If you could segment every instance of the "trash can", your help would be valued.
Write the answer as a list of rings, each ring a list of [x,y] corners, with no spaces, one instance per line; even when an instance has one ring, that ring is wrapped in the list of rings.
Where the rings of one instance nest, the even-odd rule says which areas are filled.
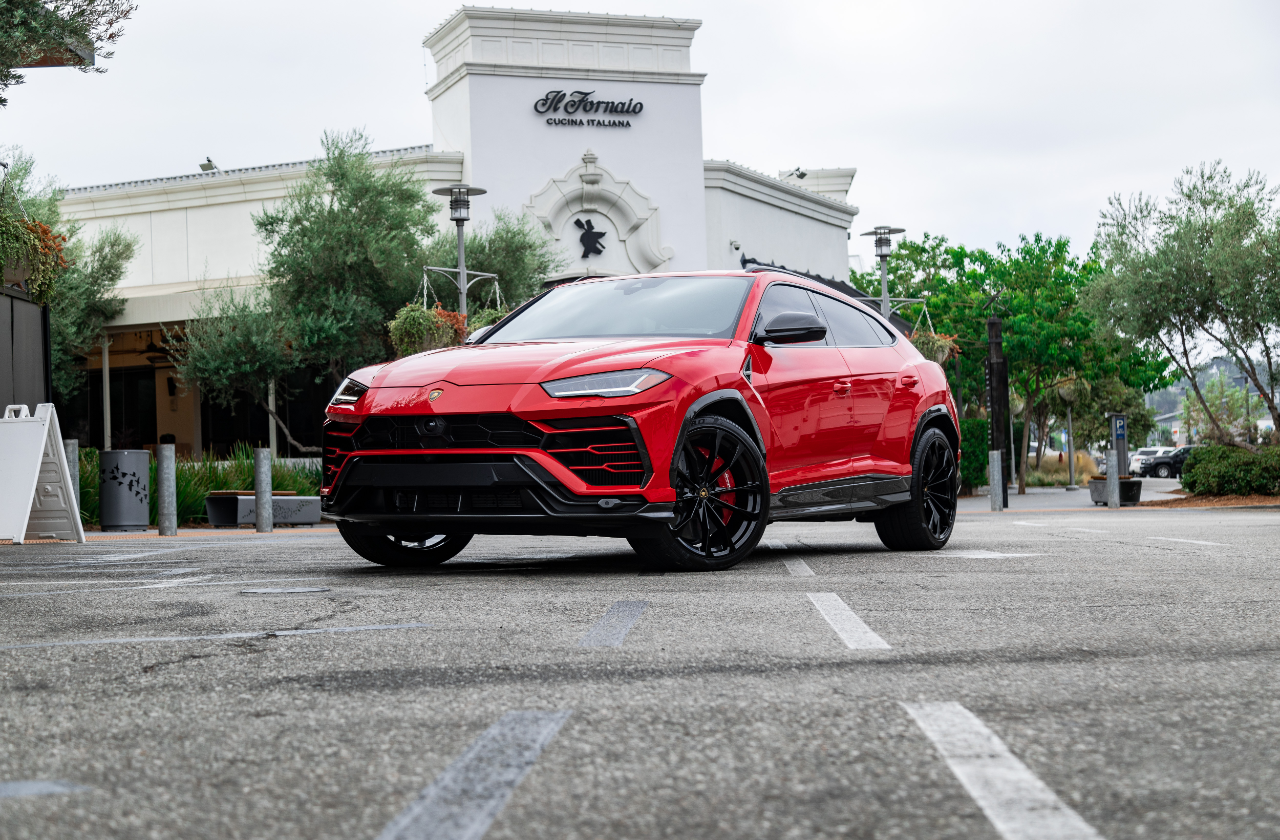
[[[150,501],[150,453],[146,450],[109,450],[100,453],[99,514],[102,531],[145,531],[149,523]]]

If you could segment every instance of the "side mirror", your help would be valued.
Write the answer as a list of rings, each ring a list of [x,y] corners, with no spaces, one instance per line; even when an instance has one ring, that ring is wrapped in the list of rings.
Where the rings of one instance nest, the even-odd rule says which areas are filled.
[[[825,338],[827,330],[821,321],[812,313],[784,312],[775,316],[753,340],[757,343],[793,344],[820,341]]]
[[[479,328],[469,334],[464,344],[475,344],[486,334],[493,329],[493,325],[487,325]]]

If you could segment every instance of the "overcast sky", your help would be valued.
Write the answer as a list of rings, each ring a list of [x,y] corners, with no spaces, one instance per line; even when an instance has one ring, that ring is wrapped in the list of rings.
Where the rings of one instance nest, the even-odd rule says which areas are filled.
[[[1091,241],[1099,209],[1111,193],[1167,193],[1181,168],[1220,158],[1238,174],[1256,168],[1280,184],[1280,2],[998,2],[987,0],[932,2],[785,2],[757,0],[555,0],[554,9],[698,18],[704,21],[693,42],[692,70],[708,73],[702,92],[705,158],[730,159],[770,174],[793,167],[858,167],[849,201],[862,209],[853,233],[892,223],[917,238],[924,230],[973,247],[990,247],[1035,232],[1070,236],[1079,252]],[[442,0],[223,0],[219,4],[140,0],[107,74],[94,77],[63,69],[33,69],[0,115],[0,145],[19,144],[36,155],[42,171],[72,186],[190,173],[209,155],[224,169],[314,158],[322,130],[363,127],[380,150],[432,142],[426,83],[436,78],[420,42],[458,6]],[[871,256],[870,240],[854,240],[856,252]]]

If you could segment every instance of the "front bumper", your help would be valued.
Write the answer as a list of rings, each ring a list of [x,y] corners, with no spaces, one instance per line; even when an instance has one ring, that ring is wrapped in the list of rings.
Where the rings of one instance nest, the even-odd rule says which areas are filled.
[[[632,490],[614,495],[576,495],[531,456],[521,454],[409,453],[392,455],[351,456],[327,495],[321,498],[324,516],[371,533],[401,534],[412,533],[448,534],[452,533],[627,536],[673,520],[672,503],[652,503]]]

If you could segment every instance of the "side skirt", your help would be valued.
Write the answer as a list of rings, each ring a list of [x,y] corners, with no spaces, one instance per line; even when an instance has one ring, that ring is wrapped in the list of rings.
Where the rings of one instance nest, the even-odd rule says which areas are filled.
[[[870,474],[861,476],[786,488],[771,495],[769,521],[788,520],[821,521],[847,521],[861,514],[881,509],[910,500],[910,476],[897,476]]]

